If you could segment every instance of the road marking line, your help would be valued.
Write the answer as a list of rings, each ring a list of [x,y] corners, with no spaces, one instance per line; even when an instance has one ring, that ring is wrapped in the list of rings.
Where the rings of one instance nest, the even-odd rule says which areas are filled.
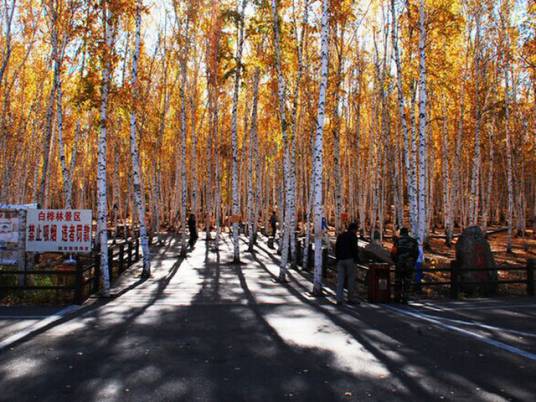
[[[536,307],[536,304],[533,303],[529,304],[503,304],[499,305],[469,306],[465,305],[455,306],[432,306],[428,304],[422,303],[412,303],[413,305],[435,311],[447,311],[470,310],[479,310],[502,309],[533,308]]]
[[[507,344],[490,338],[486,336],[443,322],[440,320],[428,317],[418,312],[416,312],[385,305],[385,308],[398,314],[407,316],[429,322],[448,330],[459,333],[468,337],[476,339],[482,342],[495,347],[526,358],[533,361],[536,361],[536,354],[529,352]]]
[[[517,335],[528,337],[536,337],[536,333],[527,332],[499,327],[494,326],[486,324],[479,323],[474,321],[468,321],[443,317],[436,316],[420,313],[422,316],[430,318],[444,321],[448,321],[454,323],[464,325],[474,326],[479,327],[484,329],[497,330],[506,332]]]
[[[81,308],[76,305],[71,305],[59,311],[58,312],[43,319],[23,330],[10,336],[4,340],[0,341],[0,351],[1,351],[9,347],[13,344],[26,337],[29,336],[43,328],[61,319],[67,315]]]

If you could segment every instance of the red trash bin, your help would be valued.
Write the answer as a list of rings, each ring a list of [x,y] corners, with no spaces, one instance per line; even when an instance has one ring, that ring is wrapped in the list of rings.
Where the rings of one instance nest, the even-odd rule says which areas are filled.
[[[389,303],[391,298],[390,295],[390,264],[371,264],[369,268],[368,279],[368,300],[372,303]]]

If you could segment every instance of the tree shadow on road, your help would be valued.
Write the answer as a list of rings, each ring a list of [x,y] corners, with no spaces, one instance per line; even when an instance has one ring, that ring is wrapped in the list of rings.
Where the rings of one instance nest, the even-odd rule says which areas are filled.
[[[444,393],[446,399],[475,400],[482,396],[475,391],[478,381],[464,378],[459,365],[470,364],[467,359],[438,365],[430,355],[439,335],[430,331],[422,339],[412,326],[386,313],[368,309],[337,311],[327,299],[318,302],[305,296],[302,290],[296,288],[296,277],[287,285],[274,284],[271,279],[274,275],[259,256],[251,255],[252,266],[221,265],[219,252],[213,261],[200,247],[187,261],[179,261],[149,289],[137,289],[112,303],[64,326],[22,345],[0,357],[0,400],[87,401],[265,401],[421,400],[434,400]],[[356,370],[345,368],[328,348],[304,346],[289,341],[280,326],[275,327],[271,321],[275,317],[291,325],[309,317],[311,312],[331,323],[330,328],[318,330],[317,336],[327,335],[321,331],[342,331],[357,342],[385,368],[388,375],[382,378],[366,367]],[[499,372],[490,368],[486,389],[487,396],[501,393],[495,384]],[[192,293],[187,303],[176,299],[175,292]],[[261,300],[275,294],[280,302],[268,303]],[[512,396],[523,400],[525,386]],[[439,391],[432,389],[438,382],[444,384]],[[448,395],[448,389],[463,393]]]
[[[245,278],[240,267],[221,264],[217,260],[204,267],[205,275],[191,269],[199,284],[191,303],[186,305],[166,305],[166,290],[182,264],[177,263],[165,277],[161,278],[149,298],[138,307],[121,306],[120,300],[65,326],[63,333],[46,334],[0,357],[1,399],[9,400],[82,401],[153,401],[157,400],[212,401],[261,401],[284,400],[329,401],[357,399],[354,389],[362,388],[362,397],[365,391],[389,393],[388,386],[366,375],[358,378],[337,366],[331,352],[317,348],[307,348],[287,344],[265,319]]]
[[[460,391],[468,398],[501,397],[524,400],[536,391],[536,384],[523,377],[511,375],[520,368],[536,365],[512,355],[503,356],[504,365],[494,365],[481,358],[486,354],[493,355],[493,351],[479,343],[454,336],[446,338],[443,330],[427,325],[406,321],[391,312],[368,305],[364,308],[335,308],[332,302],[324,298],[314,299],[305,296],[312,285],[308,276],[297,274],[307,281],[307,287],[293,273],[289,274],[290,283],[282,285],[291,294],[301,302],[320,312],[335,325],[348,333],[388,368],[392,376],[400,380],[416,399],[430,400],[440,398],[439,384],[444,389],[452,389],[450,397]],[[252,258],[262,269],[274,279],[277,277],[255,253]],[[264,250],[265,256],[273,260],[273,256]]]

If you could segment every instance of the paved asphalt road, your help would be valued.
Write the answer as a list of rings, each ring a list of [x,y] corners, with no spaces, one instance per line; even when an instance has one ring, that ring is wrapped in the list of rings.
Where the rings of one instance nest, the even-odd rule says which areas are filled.
[[[294,271],[288,286],[274,283],[278,268],[271,256],[262,251],[253,254],[243,253],[243,265],[229,265],[231,249],[226,236],[219,253],[207,250],[202,240],[186,260],[177,260],[178,246],[172,238],[155,253],[154,276],[143,283],[130,276],[123,279],[133,282],[129,290],[110,302],[96,302],[72,318],[0,353],[0,401],[346,401],[412,401],[459,400],[472,401],[536,401],[536,299],[506,299],[440,303],[420,303],[408,307],[371,305],[337,308],[331,295],[321,299],[311,298],[309,279]]]

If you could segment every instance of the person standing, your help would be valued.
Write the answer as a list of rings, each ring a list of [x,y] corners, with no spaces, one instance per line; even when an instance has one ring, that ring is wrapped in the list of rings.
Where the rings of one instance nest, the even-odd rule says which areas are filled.
[[[188,221],[189,234],[190,234],[189,240],[189,244],[190,248],[193,248],[198,238],[197,226],[195,214],[191,213],[189,216]]]
[[[400,231],[400,237],[396,240],[391,253],[393,259],[396,265],[395,274],[395,301],[406,304],[408,303],[410,289],[412,280],[412,276],[419,253],[417,241],[410,236],[407,228],[402,228]]]
[[[345,278],[347,282],[348,300],[348,304],[353,304],[353,294],[355,283],[355,264],[359,263],[359,258],[358,241],[356,233],[358,228],[356,223],[351,223],[348,227],[346,232],[340,234],[337,238],[335,246],[335,251],[337,263],[337,288],[336,293],[337,305],[342,305],[344,296],[343,297]]]
[[[277,221],[276,212],[274,211],[273,210],[270,220],[271,229],[272,233],[272,236],[275,240],[277,229]]]

